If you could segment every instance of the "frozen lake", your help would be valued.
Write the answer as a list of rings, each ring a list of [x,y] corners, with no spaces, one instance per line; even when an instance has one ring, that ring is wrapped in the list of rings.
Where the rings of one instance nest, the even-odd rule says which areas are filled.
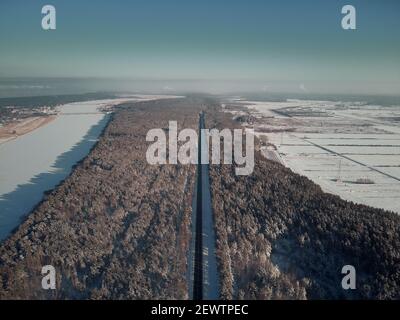
[[[43,197],[43,192],[53,188],[70,173],[73,165],[84,157],[88,153],[107,123],[107,115],[98,111],[98,107],[102,105],[102,101],[91,101],[93,102],[75,103],[61,106],[59,116],[52,122],[16,139],[0,145],[0,239],[4,238],[21,222],[21,218],[27,214]]]
[[[99,111],[99,107],[117,104],[128,101],[139,101],[163,98],[158,96],[137,97],[72,103],[59,107],[59,114],[56,119],[48,124],[18,138],[7,142],[0,145],[0,240],[4,239],[13,229],[19,225],[23,217],[33,209],[41,200],[45,191],[52,189],[70,174],[72,167],[89,153],[108,121],[109,115]]]

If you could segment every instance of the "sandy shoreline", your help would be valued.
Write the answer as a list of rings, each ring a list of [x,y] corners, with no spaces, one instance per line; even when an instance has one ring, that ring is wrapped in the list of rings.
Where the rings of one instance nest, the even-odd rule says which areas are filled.
[[[0,144],[2,144],[26,134],[53,121],[58,116],[54,115],[49,116],[31,117],[18,121],[13,122],[6,125],[0,128]]]

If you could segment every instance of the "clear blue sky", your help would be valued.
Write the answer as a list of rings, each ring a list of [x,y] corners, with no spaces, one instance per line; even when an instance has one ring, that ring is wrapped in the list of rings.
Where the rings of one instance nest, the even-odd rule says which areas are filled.
[[[346,91],[380,93],[400,93],[400,0],[378,0],[291,0],[224,0],[145,0],[141,1],[101,0],[51,0],[45,1],[27,0],[0,0],[0,77],[99,77],[106,78],[235,80],[261,83],[267,88],[281,88],[294,83],[304,90]],[[43,31],[41,27],[41,6],[51,4],[57,8],[57,31]],[[357,8],[357,31],[345,31],[341,29],[341,6],[351,4]]]

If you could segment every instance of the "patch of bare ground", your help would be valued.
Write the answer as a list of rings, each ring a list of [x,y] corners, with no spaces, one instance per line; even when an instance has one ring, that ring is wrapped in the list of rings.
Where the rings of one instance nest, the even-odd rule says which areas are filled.
[[[16,138],[30,132],[47,124],[56,118],[55,114],[50,116],[30,117],[19,120],[8,124],[4,126],[0,127],[0,144]]]

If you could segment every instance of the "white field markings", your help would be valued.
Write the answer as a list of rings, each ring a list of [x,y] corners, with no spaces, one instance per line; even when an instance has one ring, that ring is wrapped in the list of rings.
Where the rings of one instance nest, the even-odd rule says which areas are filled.
[[[250,114],[260,120],[254,127],[257,137],[264,136],[276,149],[270,146],[261,148],[263,155],[272,160],[280,162],[300,174],[306,176],[321,186],[324,191],[339,195],[344,199],[372,206],[394,211],[400,213],[400,175],[400,128],[395,118],[400,118],[400,108],[393,107],[367,106],[350,103],[340,103],[329,101],[309,101],[292,100],[285,102],[267,102],[239,101],[243,106],[247,106]],[[359,183],[363,181],[372,181],[373,183]],[[283,113],[278,109],[285,109]],[[268,132],[273,130],[282,132]]]
[[[393,176],[393,172],[389,172],[384,170],[375,168],[355,160],[345,155],[336,152],[332,152],[328,149],[315,144],[293,134],[288,134],[288,136],[310,144],[315,149],[310,151],[308,146],[303,152],[295,151],[291,151],[289,146],[283,151],[281,150],[287,146],[278,144],[278,150],[286,165],[298,173],[306,176],[321,186],[323,190],[336,194],[345,199],[386,209],[400,212],[400,206],[397,201],[392,201],[400,197],[400,183],[397,176]],[[372,180],[375,184],[356,184],[357,180],[367,178]]]
[[[350,161],[356,162],[355,163],[368,168],[369,169],[375,171],[384,175],[388,177],[396,180],[400,182],[400,178],[397,177],[386,173],[381,171],[378,169],[365,163],[361,162],[361,160],[354,159],[356,158],[356,156],[350,157],[332,150],[327,147],[322,146],[309,140],[303,139],[304,140],[313,145],[323,150],[336,155]],[[382,155],[377,155],[380,156]]]

